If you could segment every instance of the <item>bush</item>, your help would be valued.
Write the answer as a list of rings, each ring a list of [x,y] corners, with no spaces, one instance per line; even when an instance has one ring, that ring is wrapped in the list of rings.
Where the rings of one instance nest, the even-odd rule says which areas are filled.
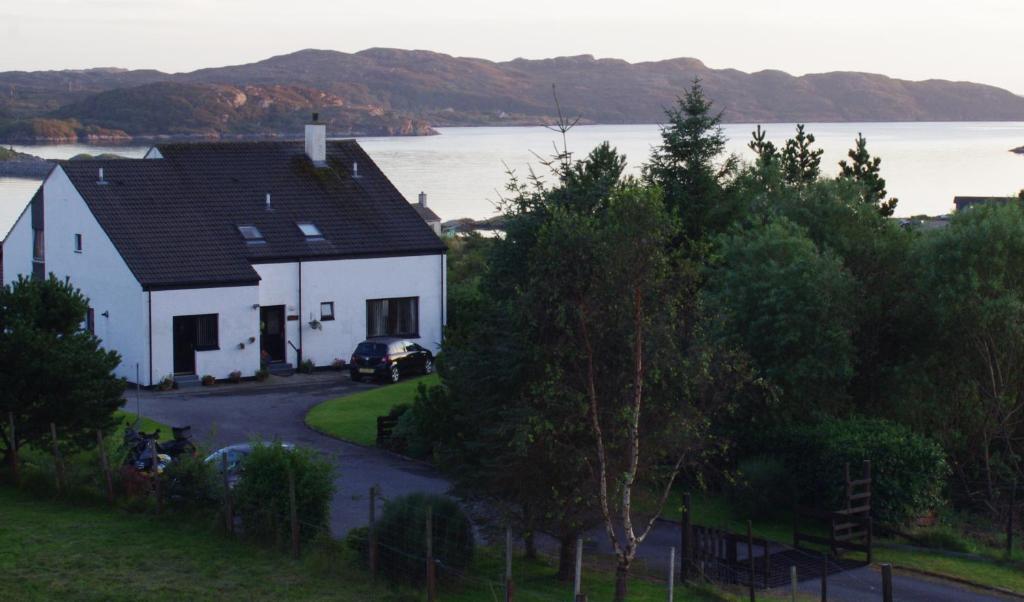
[[[207,509],[217,507],[223,487],[219,479],[220,475],[216,467],[207,463],[198,455],[183,454],[169,464],[162,478],[165,485],[168,504],[175,507],[192,510]]]
[[[216,379],[214,376],[207,374],[202,377],[201,381],[203,386],[211,386],[216,384]]]
[[[862,462],[869,459],[872,464],[872,513],[874,518],[885,523],[905,524],[941,505],[945,483],[949,470],[943,451],[937,443],[900,425],[883,419],[857,418],[829,419],[817,424],[792,425],[769,432],[759,448],[783,460],[793,477],[802,502],[806,504],[815,503],[824,509],[837,510],[845,505],[844,465],[850,463],[851,478],[860,478]]]
[[[416,493],[392,500],[387,503],[377,524],[380,566],[383,574],[392,582],[419,585],[425,580],[424,568],[426,555],[425,535],[427,508],[431,508],[432,540],[433,553],[438,565],[438,579],[443,581],[451,579],[467,569],[472,561],[475,546],[472,525],[459,506],[450,498],[438,495]]]
[[[730,500],[741,516],[752,519],[776,518],[792,509],[795,494],[793,481],[784,461],[776,457],[763,455],[752,457],[739,462],[736,480],[729,492]]]
[[[242,374],[240,370],[235,370],[229,374],[228,379],[230,383],[236,384],[240,383],[242,379]]]
[[[175,388],[175,383],[173,375],[167,375],[160,380],[157,386],[160,391],[167,391]]]
[[[276,443],[271,445],[255,444],[252,453],[243,461],[244,474],[233,491],[237,513],[241,518],[246,534],[258,539],[283,543],[289,539],[290,527],[290,510],[288,480],[289,468],[294,476],[297,512],[300,523],[300,535],[303,540],[309,540],[328,530],[330,502],[334,493],[334,466],[311,450],[303,448],[288,449]]]
[[[270,375],[269,371],[266,367],[262,367],[254,372],[254,376],[257,381],[263,381],[267,379]]]
[[[307,360],[302,361],[299,367],[299,372],[306,374],[313,374],[316,365],[314,361],[310,359],[305,359]]]
[[[332,361],[331,366],[335,371],[342,371],[346,366],[345,360],[338,358],[336,358]]]

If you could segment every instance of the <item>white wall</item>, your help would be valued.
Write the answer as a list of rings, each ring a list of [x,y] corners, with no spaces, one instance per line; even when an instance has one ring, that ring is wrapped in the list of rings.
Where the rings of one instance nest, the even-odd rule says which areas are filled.
[[[223,379],[236,370],[241,371],[243,376],[252,376],[260,366],[259,349],[259,310],[252,307],[260,302],[258,286],[245,286],[157,291],[152,291],[153,378],[156,383],[169,374],[173,374],[173,317],[204,314],[218,314],[218,332],[219,350],[196,351],[196,374],[202,376],[207,374]],[[256,341],[249,343],[250,337]]]
[[[104,348],[118,351],[121,355],[121,363],[114,373],[135,382],[137,362],[143,385],[148,384],[148,336],[145,293],[62,169],[56,168],[43,183],[44,193],[45,269],[59,278],[67,278],[88,298],[95,315],[95,331]],[[4,278],[7,283],[15,280],[19,274],[30,276],[32,269],[32,241],[31,210],[21,216],[5,242],[4,265]],[[83,253],[74,252],[74,236],[77,232],[83,236]]]
[[[17,280],[19,274],[30,278],[32,271],[33,238],[31,209],[27,206],[3,241],[3,284],[8,284]]]
[[[304,359],[311,359],[319,366],[329,365],[334,359],[347,360],[357,344],[366,338],[366,300],[371,299],[402,297],[419,297],[420,344],[436,351],[441,343],[446,312],[444,282],[446,256],[436,255],[303,262],[301,315],[298,294],[298,263],[254,264],[261,277],[259,298],[261,305],[285,305],[287,315],[300,315],[300,320],[286,323],[286,336],[298,346],[300,326]],[[335,320],[321,322],[323,329],[313,330],[309,325],[311,319],[320,320],[320,302],[334,302]],[[296,363],[296,354],[288,346],[288,362]]]

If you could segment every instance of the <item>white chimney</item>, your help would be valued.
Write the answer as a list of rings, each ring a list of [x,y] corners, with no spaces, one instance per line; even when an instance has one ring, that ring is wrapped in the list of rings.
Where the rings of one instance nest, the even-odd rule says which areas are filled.
[[[426,193],[421,191],[418,197],[418,201],[420,206],[426,208],[427,206],[427,195]]]
[[[357,162],[353,162],[352,167],[352,178],[356,178],[360,177],[358,171],[358,164]]]
[[[107,183],[105,179],[104,178],[104,170],[101,166],[98,170],[98,177],[97,184],[105,184]]]
[[[271,195],[270,193],[266,193],[265,202],[265,206],[266,210],[270,211],[272,207],[271,204]]]
[[[312,123],[305,125],[305,153],[316,167],[326,166],[326,125],[318,122],[318,113],[313,113],[312,119]]]

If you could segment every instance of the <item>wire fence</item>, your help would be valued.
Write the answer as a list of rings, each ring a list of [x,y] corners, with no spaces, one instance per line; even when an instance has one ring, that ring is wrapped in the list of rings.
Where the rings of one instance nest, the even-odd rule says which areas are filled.
[[[393,497],[373,486],[366,495],[366,527],[353,530],[340,543],[326,522],[311,521],[297,508],[295,482],[291,475],[279,486],[290,493],[287,509],[266,507],[244,519],[236,514],[233,490],[224,470],[219,492],[211,499],[221,530],[231,537],[249,538],[256,531],[270,534],[267,543],[297,558],[316,553],[330,555],[338,572],[352,566],[368,573],[383,593],[404,589],[426,593],[427,600],[522,600],[527,601],[609,599],[614,588],[615,557],[600,545],[603,533],[577,542],[571,581],[555,580],[552,561],[527,559],[524,547],[510,529],[492,526],[486,529],[469,519],[458,504],[449,498],[421,494]],[[643,591],[646,598],[672,599],[685,584],[714,586],[748,593],[752,600],[770,591],[775,597],[799,589],[804,597],[820,585],[823,600],[828,599],[830,589],[853,593],[860,600],[891,600],[891,572],[856,570],[868,563],[829,555],[830,551],[804,548],[753,537],[748,534],[732,534],[732,550],[726,550],[721,538],[699,542],[693,533],[679,540],[679,547],[645,542],[644,557],[632,565],[630,589]],[[139,511],[159,514],[175,509],[190,500],[176,499],[173,485],[154,463],[146,471],[123,465],[117,443],[97,432],[95,449],[66,458],[58,426],[51,425],[50,451],[31,450],[32,471],[19,474],[15,463],[12,476],[22,488],[54,491],[59,495],[85,494]],[[550,543],[543,551],[549,557],[558,553]]]

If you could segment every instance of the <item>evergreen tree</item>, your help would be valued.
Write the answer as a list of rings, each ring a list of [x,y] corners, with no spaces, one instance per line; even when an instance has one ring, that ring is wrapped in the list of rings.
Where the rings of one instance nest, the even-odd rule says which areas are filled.
[[[764,169],[773,164],[778,159],[778,150],[774,143],[766,139],[767,131],[758,125],[756,131],[752,132],[752,140],[748,143],[748,147],[758,155],[757,164],[759,168]]]
[[[786,141],[782,156],[782,160],[784,180],[787,184],[794,186],[802,186],[816,181],[820,175],[820,163],[823,149],[812,149],[811,147],[815,141],[814,134],[806,133],[804,124],[798,124],[796,136]]]
[[[849,179],[860,183],[862,187],[862,201],[877,206],[881,214],[887,217],[892,215],[898,202],[896,198],[886,199],[886,182],[880,175],[880,167],[881,159],[877,157],[872,157],[866,148],[866,140],[863,135],[859,133],[856,142],[856,147],[848,152],[848,156],[851,161],[841,160],[839,164],[841,169],[839,177]]]
[[[713,102],[706,97],[699,79],[695,79],[690,89],[683,98],[678,100],[676,106],[666,111],[668,122],[661,130],[662,144],[654,149],[650,161],[644,168],[644,176],[647,181],[662,188],[669,210],[680,216],[685,237],[692,241],[703,238],[708,230],[714,232],[725,228],[727,224],[718,212],[725,193],[725,187],[737,171],[738,159],[734,154],[723,157],[727,140],[721,127],[721,113],[712,113]]]

